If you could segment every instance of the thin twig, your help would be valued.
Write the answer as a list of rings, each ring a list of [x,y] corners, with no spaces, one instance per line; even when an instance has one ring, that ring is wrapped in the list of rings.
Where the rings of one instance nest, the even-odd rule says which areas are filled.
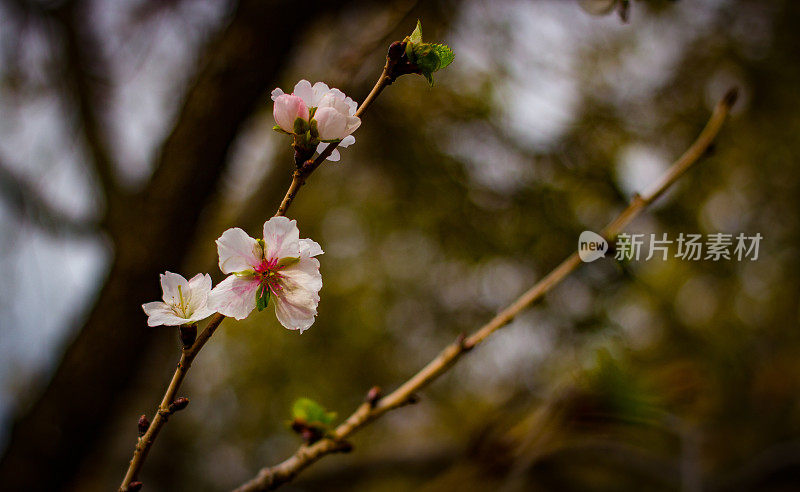
[[[283,216],[295,198],[299,190],[305,183],[308,178],[331,154],[334,150],[338,147],[339,143],[330,143],[315,159],[307,161],[294,172],[292,181],[276,213],[276,216]],[[354,115],[360,117],[382,91],[386,87],[392,83],[392,79],[389,74],[390,66],[388,60],[381,74],[381,75],[369,94],[362,103]]]
[[[170,407],[194,359],[205,344],[226,317],[218,313],[213,315],[206,327],[198,336],[195,342],[188,348],[184,348],[176,370],[153,419],[146,431],[139,439],[125,476],[119,488],[119,492],[128,492],[141,469],[152,445],[159,432],[173,412]],[[308,161],[294,173],[292,182],[284,198],[274,216],[284,216],[305,180],[326,160],[339,143],[331,143],[316,159]],[[372,90],[358,109],[355,115],[360,117],[382,91],[385,87],[391,84],[393,80],[389,75],[389,61]]]
[[[302,445],[292,457],[272,467],[262,468],[255,477],[238,488],[235,492],[252,492],[274,489],[290,481],[303,470],[326,455],[351,448],[344,440],[364,426],[392,410],[414,401],[416,393],[448,370],[467,352],[514,319],[519,313],[541,299],[548,292],[574,271],[582,263],[576,251],[535,285],[481,328],[467,337],[461,336],[443,350],[421,370],[391,393],[378,400],[365,402],[327,437],[310,445]],[[613,238],[645,208],[660,196],[682,175],[705,154],[718,133],[736,98],[736,90],[732,88],[717,105],[702,132],[690,147],[646,193],[634,196],[630,204],[602,231],[606,238]]]
[[[188,348],[184,348],[175,372],[152,421],[144,434],[140,437],[134,450],[134,454],[119,490],[123,492],[127,492],[132,481],[134,481],[142,467],[149,451],[160,430],[166,423],[169,417],[175,411],[169,407],[174,402],[177,392],[187,373],[194,359],[225,318],[225,316],[217,313],[211,319],[192,345]]]

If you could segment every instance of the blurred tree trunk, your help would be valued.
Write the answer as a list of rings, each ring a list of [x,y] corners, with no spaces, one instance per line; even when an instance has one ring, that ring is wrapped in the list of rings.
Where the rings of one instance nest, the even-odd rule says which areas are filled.
[[[14,424],[8,448],[0,466],[0,481],[6,490],[52,490],[65,488],[108,425],[115,400],[129,387],[146,352],[152,344],[152,332],[143,329],[144,317],[139,306],[142,301],[159,298],[157,274],[181,264],[192,244],[204,203],[216,192],[229,147],[243,121],[273,82],[313,11],[319,14],[342,7],[347,1],[306,3],[300,8],[290,2],[241,1],[226,28],[210,43],[205,56],[200,57],[200,68],[173,129],[163,145],[151,181],[140,194],[109,200],[107,227],[115,252],[110,272],[97,301],[80,332],[65,353],[59,367],[40,399]]]

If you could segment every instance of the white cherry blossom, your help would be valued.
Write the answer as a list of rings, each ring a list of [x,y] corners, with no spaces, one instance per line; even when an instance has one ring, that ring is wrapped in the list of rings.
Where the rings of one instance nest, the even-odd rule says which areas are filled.
[[[170,272],[160,275],[163,297],[163,302],[157,301],[143,304],[142,307],[148,317],[148,326],[155,326],[164,325],[175,326],[193,323],[206,318],[215,313],[207,304],[212,285],[211,277],[207,274],[198,274],[188,281],[181,275]]]
[[[332,89],[321,98],[314,116],[316,122],[320,140],[340,140],[351,134],[359,127],[361,122],[359,117],[354,116],[357,106],[355,102],[337,89]]]

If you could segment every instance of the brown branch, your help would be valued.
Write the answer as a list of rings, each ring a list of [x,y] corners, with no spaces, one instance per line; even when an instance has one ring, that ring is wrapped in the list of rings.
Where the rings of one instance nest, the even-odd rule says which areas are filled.
[[[7,445],[0,461],[0,482],[6,490],[47,490],[85,479],[79,472],[92,464],[85,462],[99,444],[104,445],[115,413],[111,409],[126,405],[124,394],[137,384],[147,354],[153,350],[160,330],[142,330],[142,307],[132,299],[150,299],[159,291],[153,279],[168,266],[181,264],[195,243],[204,210],[217,194],[221,177],[229,163],[230,149],[241,128],[274,83],[293,47],[308,33],[310,11],[320,18],[354,4],[354,0],[305,1],[304,9],[290,8],[290,1],[238,0],[209,36],[196,57],[196,68],[178,101],[174,122],[153,159],[153,174],[142,190],[127,198],[108,218],[108,238],[114,254],[93,306],[89,306],[69,340],[64,340],[63,355],[51,374],[42,375],[44,387],[30,404],[21,409],[7,435]],[[378,5],[374,0],[359,0],[358,5]],[[57,9],[65,2],[45,2]]]
[[[280,216],[284,215],[296,196],[299,190],[305,183],[308,178],[331,154],[334,150],[338,147],[339,143],[331,143],[315,159],[306,161],[293,174],[292,181],[275,215]],[[361,117],[366,110],[374,101],[383,90],[386,87],[392,83],[394,79],[391,75],[391,70],[392,64],[391,60],[387,56],[387,62],[378,80],[370,92],[355,113],[355,116]]]
[[[98,226],[89,220],[82,220],[71,217],[49,203],[35,185],[13,171],[0,159],[0,199],[4,200],[20,217],[28,219],[46,232],[56,234],[64,233],[82,236],[98,233]]]
[[[66,64],[65,71],[66,75],[65,92],[74,102],[79,120],[78,125],[82,130],[83,138],[92,161],[94,170],[103,191],[107,206],[111,207],[112,203],[117,201],[120,190],[116,180],[113,161],[97,105],[104,97],[98,85],[93,79],[92,73],[97,71],[94,65],[98,64],[100,59],[100,50],[95,36],[83,27],[88,24],[87,15],[80,16],[81,10],[86,8],[85,3],[74,0],[66,2],[53,12],[63,30],[63,46]]]
[[[391,393],[382,398],[365,402],[346,420],[332,431],[330,436],[310,445],[302,445],[293,456],[275,466],[264,468],[251,480],[239,487],[235,492],[250,492],[274,489],[290,481],[302,471],[326,455],[342,450],[347,437],[389,411],[414,401],[417,392],[427,386],[451,367],[467,352],[514,319],[519,313],[541,299],[548,292],[574,271],[582,263],[576,251],[531,288],[482,327],[467,337],[459,336],[457,340],[443,350],[421,370]],[[603,230],[605,237],[613,238],[643,210],[660,196],[695,163],[704,155],[719,132],[736,98],[736,90],[732,89],[716,106],[708,122],[696,140],[689,148],[648,191],[641,195],[636,195],[626,209]]]
[[[170,415],[176,411],[173,405],[178,390],[196,356],[225,318],[223,315],[217,313],[211,319],[191,346],[183,348],[179,363],[154,417],[144,434],[139,438],[127,471],[119,489],[122,492],[127,492],[131,484],[136,478],[143,465],[148,453],[160,430],[166,423]]]
[[[218,327],[226,317],[218,313],[211,318],[206,327],[190,347],[183,349],[181,357],[175,372],[152,421],[144,434],[140,436],[135,447],[133,456],[119,489],[120,492],[128,492],[132,487],[160,430],[166,423],[169,417],[174,412],[170,407],[190,367],[193,360]],[[338,145],[338,143],[331,143],[316,159],[307,161],[294,173],[292,182],[283,200],[274,216],[284,216],[300,188],[308,177],[321,165]],[[360,117],[378,96],[384,88],[392,83],[394,78],[390,76],[391,61],[387,60],[387,64],[375,85],[355,114]],[[337,450],[342,450],[341,444],[333,447]]]

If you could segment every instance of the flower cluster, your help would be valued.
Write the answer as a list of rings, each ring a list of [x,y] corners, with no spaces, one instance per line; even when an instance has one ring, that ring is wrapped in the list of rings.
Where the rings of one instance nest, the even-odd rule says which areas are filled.
[[[168,325],[173,326],[190,325],[217,313],[240,320],[246,318],[255,309],[264,310],[272,298],[279,322],[286,328],[302,332],[310,327],[315,320],[322,281],[317,256],[323,253],[319,244],[309,239],[300,239],[296,221],[274,216],[263,224],[263,239],[252,238],[240,228],[227,229],[217,241],[220,269],[227,277],[212,289],[212,278],[206,274],[198,274],[190,280],[171,272],[160,275],[164,302],[151,302],[142,306],[148,317],[148,326]],[[321,154],[330,145],[347,147],[356,141],[352,134],[360,125],[360,118],[355,116],[358,104],[341,91],[322,82],[312,84],[304,79],[295,85],[293,93],[287,95],[278,87],[272,93],[275,130],[294,135],[294,145],[308,159],[316,152]],[[341,155],[335,148],[327,160],[338,161]]]
[[[296,84],[292,93],[287,95],[282,89],[276,88],[270,96],[274,102],[273,113],[276,124],[274,130],[294,135],[296,144],[303,148],[322,153],[328,145],[338,143],[338,147],[347,147],[356,141],[352,134],[361,124],[360,118],[355,115],[358,104],[336,88],[331,89],[324,82],[318,82],[313,85],[305,79]],[[336,148],[327,159],[333,161],[339,161],[340,155]]]
[[[188,281],[180,275],[168,272],[160,276],[164,302],[151,302],[142,306],[148,317],[148,326],[166,325],[173,326],[189,324],[205,319],[216,312],[240,320],[245,318],[255,309],[264,310],[272,297],[279,322],[288,329],[304,331],[312,325],[316,315],[322,281],[317,256],[323,253],[319,244],[309,239],[300,239],[296,221],[281,217],[273,217],[263,224],[263,239],[254,239],[239,228],[232,228],[225,231],[217,241],[220,268],[228,277],[212,289],[212,280],[209,274],[199,274]]]

